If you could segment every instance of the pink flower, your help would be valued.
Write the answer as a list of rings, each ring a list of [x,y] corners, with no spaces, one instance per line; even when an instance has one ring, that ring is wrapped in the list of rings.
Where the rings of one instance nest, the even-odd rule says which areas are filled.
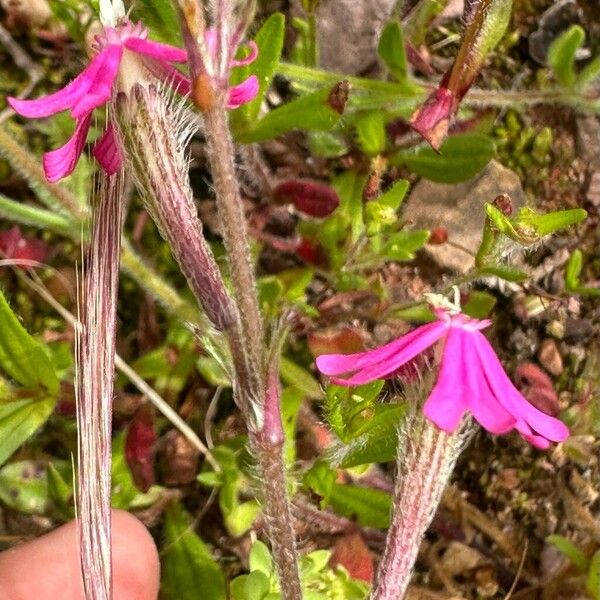
[[[493,349],[481,331],[492,323],[488,320],[472,319],[461,313],[452,313],[438,308],[435,312],[438,320],[420,327],[392,342],[373,350],[349,355],[334,354],[318,356],[317,367],[324,374],[330,376],[334,383],[345,386],[353,386],[392,376],[398,369],[441,339],[443,346],[441,363],[437,381],[424,406],[424,415],[443,430],[451,432],[456,430],[465,412],[470,412],[483,427],[494,434],[503,434],[515,428],[530,444],[542,449],[549,448],[550,441],[561,442],[568,437],[569,431],[561,421],[538,410],[525,399],[510,381]]]
[[[44,171],[49,182],[55,182],[72,173],[83,150],[89,130],[93,111],[110,101],[117,81],[120,89],[126,91],[131,84],[137,82],[145,69],[150,75],[168,83],[181,94],[189,94],[191,90],[191,81],[172,64],[187,62],[187,53],[181,49],[147,39],[147,29],[140,23],[135,24],[125,21],[114,27],[104,27],[103,33],[96,38],[93,48],[96,54],[86,68],[64,88],[47,96],[34,100],[23,100],[8,97],[8,103],[19,115],[30,118],[44,118],[69,109],[76,123],[73,135],[62,147],[46,153],[43,158]],[[121,166],[121,157],[112,126],[109,125],[103,135],[94,144],[92,153],[106,172],[113,175]],[[253,99],[258,90],[258,80],[254,75],[240,84],[229,89],[228,108],[235,108]],[[230,66],[247,64],[256,58],[256,48],[252,45],[250,57],[242,61],[232,61]],[[136,61],[138,69],[130,67]],[[211,35],[207,32],[207,46]]]

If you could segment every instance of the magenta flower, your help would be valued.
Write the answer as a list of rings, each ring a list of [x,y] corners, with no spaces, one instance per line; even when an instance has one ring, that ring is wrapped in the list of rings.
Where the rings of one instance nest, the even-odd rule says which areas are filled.
[[[44,171],[49,182],[55,182],[72,173],[83,150],[89,130],[93,111],[109,102],[117,85],[120,91],[128,91],[132,85],[147,75],[167,83],[183,95],[191,93],[190,79],[175,67],[173,63],[185,63],[188,57],[185,50],[147,39],[148,31],[141,23],[133,24],[127,20],[114,27],[104,27],[103,33],[96,38],[93,48],[95,55],[85,69],[64,88],[47,96],[34,100],[7,99],[9,104],[19,115],[30,118],[44,118],[69,109],[76,123],[75,130],[71,138],[61,147],[46,153],[43,158]],[[111,124],[94,144],[92,153],[106,172],[113,175],[121,166],[121,156]],[[228,90],[228,108],[235,108],[253,99],[257,94],[259,85],[256,77],[252,76]],[[251,45],[251,54],[242,61],[230,61],[230,67],[248,64],[257,57],[256,47]],[[206,32],[206,45],[211,47],[211,32]]]
[[[398,369],[441,339],[443,346],[441,363],[437,381],[424,406],[424,415],[443,430],[453,433],[459,425],[465,412],[469,412],[485,429],[494,434],[504,434],[515,428],[530,444],[542,449],[548,448],[551,441],[562,442],[569,436],[569,430],[561,421],[540,411],[528,402],[512,384],[490,344],[480,331],[492,323],[488,320],[472,319],[463,314],[439,309],[435,311],[438,320],[420,327],[392,342],[370,351],[347,355],[334,354],[318,356],[317,368],[339,385],[354,386],[393,376]]]

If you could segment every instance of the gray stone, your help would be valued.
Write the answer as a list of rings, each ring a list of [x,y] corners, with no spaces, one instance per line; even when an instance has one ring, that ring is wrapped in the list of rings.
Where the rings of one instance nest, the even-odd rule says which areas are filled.
[[[518,175],[493,159],[483,172],[473,179],[456,185],[441,184],[422,179],[414,187],[405,207],[403,216],[419,228],[432,229],[443,226],[448,230],[449,241],[462,246],[464,250],[446,243],[438,246],[428,245],[425,250],[441,267],[464,274],[471,268],[474,262],[474,256],[480,244],[485,217],[484,203],[493,201],[499,194],[509,194],[515,211],[525,204],[525,195]]]
[[[578,155],[592,170],[596,171],[600,170],[600,122],[597,117],[590,115],[577,117],[576,122],[577,127],[576,146]]]
[[[541,15],[538,22],[538,29],[529,36],[528,43],[530,56],[540,64],[546,64],[548,51],[553,41],[564,31],[574,24],[582,24],[583,18],[583,13],[576,0],[558,0],[552,4],[552,6]]]
[[[318,25],[318,40],[320,47],[320,66],[333,71],[337,71],[347,74],[358,74],[367,70],[374,64],[379,36],[394,7],[396,0],[323,0],[317,9]],[[293,0],[293,15],[302,17],[305,15],[298,0]]]

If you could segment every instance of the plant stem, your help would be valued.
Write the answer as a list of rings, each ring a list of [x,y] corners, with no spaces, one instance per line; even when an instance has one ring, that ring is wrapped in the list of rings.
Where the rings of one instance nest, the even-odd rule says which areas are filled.
[[[264,336],[262,320],[259,308],[246,219],[239,191],[234,163],[234,150],[225,109],[218,104],[203,114],[208,148],[208,152],[225,247],[227,251],[235,299],[240,313],[242,332],[242,341],[248,353],[254,368],[261,370]]]
[[[279,579],[283,600],[301,600],[302,594],[298,570],[297,554],[291,509],[286,490],[285,469],[283,453],[285,439],[281,419],[281,392],[279,382],[279,347],[270,357],[263,416],[263,425],[259,433],[250,433],[250,448],[256,456],[264,486],[263,491],[264,514]]]
[[[228,253],[235,296],[241,317],[242,346],[251,378],[262,377],[264,365],[264,335],[261,315],[258,304],[254,274],[251,261],[246,220],[239,192],[234,163],[234,151],[224,106],[216,106],[204,113],[204,121],[215,190],[225,245]],[[262,414],[262,426],[258,432],[249,422],[250,446],[256,456],[263,484],[263,497],[267,527],[284,600],[301,600],[302,596],[299,577],[295,536],[289,500],[287,496],[283,452],[283,431],[281,427],[280,400],[278,386],[278,359],[269,365],[268,381],[266,387],[259,378],[259,388],[239,391],[253,396],[247,403],[257,405]],[[236,365],[236,376],[241,376]]]
[[[379,567],[375,585],[369,600],[398,600],[403,598],[408,586],[422,539],[433,517],[457,458],[463,446],[466,435],[459,433],[449,434],[440,430],[423,416],[421,412],[416,410],[407,416],[399,435],[396,484],[394,489],[392,522],[389,529],[385,549]]]

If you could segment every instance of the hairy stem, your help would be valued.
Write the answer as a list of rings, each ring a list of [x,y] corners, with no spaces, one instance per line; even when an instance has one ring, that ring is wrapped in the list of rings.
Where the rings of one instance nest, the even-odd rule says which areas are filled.
[[[302,595],[297,562],[297,554],[291,509],[286,490],[285,468],[283,450],[285,441],[281,418],[281,398],[279,382],[278,350],[273,356],[269,366],[262,429],[257,433],[251,433],[250,438],[251,449],[257,458],[260,474],[264,483],[263,492],[263,511],[279,578],[282,596],[286,600],[300,600]]]
[[[262,318],[259,309],[246,220],[238,186],[234,163],[234,150],[225,110],[222,106],[217,105],[204,114],[205,133],[208,145],[208,152],[225,247],[227,251],[236,302],[240,312],[243,342],[255,368],[260,368],[262,360],[263,336]]]
[[[122,217],[122,175],[111,176],[101,175],[100,192],[92,226],[92,234],[85,267],[83,292],[80,305],[83,312],[77,338],[77,361],[76,382],[78,438],[78,466],[77,509],[79,533],[81,570],[86,600],[110,600],[112,596],[111,553],[111,452],[112,406],[116,333],[116,314]]]
[[[383,556],[380,563],[374,588],[370,600],[398,600],[403,598],[408,586],[422,539],[434,515],[453,468],[467,437],[462,433],[449,434],[440,430],[420,413],[415,411],[408,415],[399,435],[397,466],[397,475],[393,498],[393,513]]]

